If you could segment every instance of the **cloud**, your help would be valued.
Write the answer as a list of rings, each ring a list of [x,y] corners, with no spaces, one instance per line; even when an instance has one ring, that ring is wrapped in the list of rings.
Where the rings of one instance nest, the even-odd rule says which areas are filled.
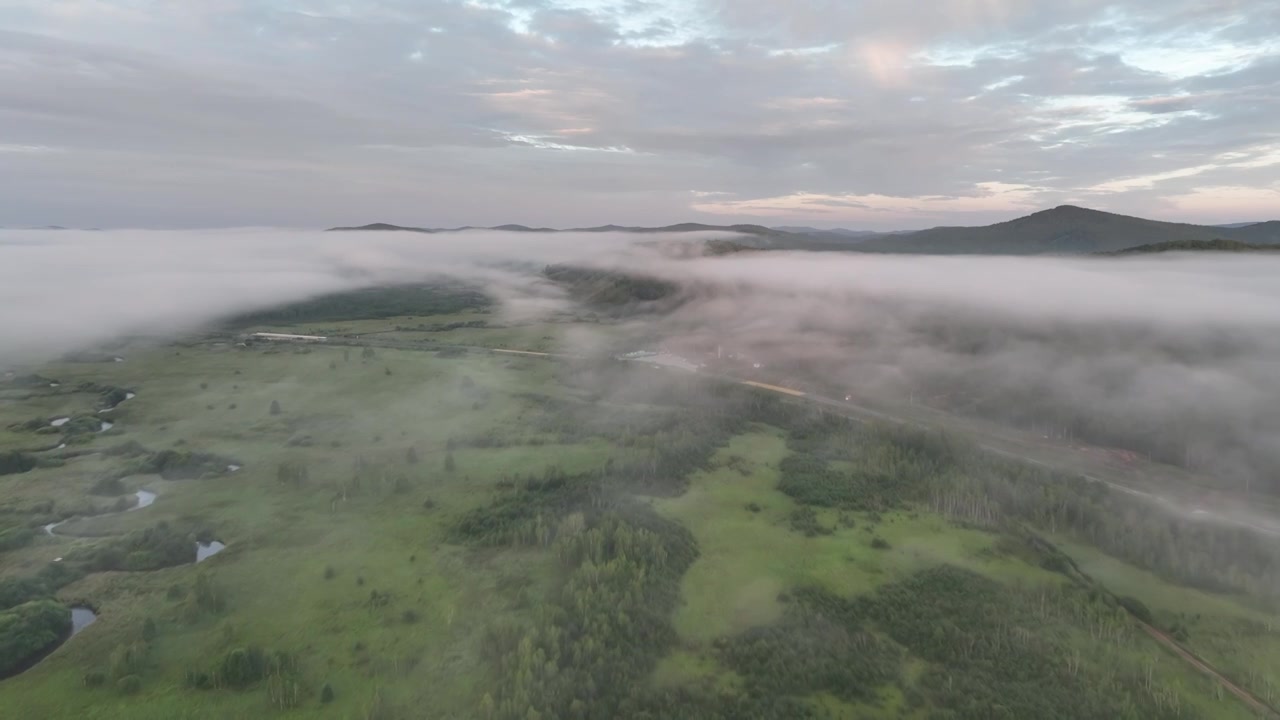
[[[1196,469],[1223,484],[1272,483],[1280,466],[1280,302],[1280,256],[1173,256],[1113,259],[933,257],[771,252],[677,262],[658,260],[632,266],[691,287],[689,301],[668,317],[638,319],[631,331],[639,337],[661,337],[665,345],[694,358],[720,347],[768,366],[771,379],[790,379],[831,397],[853,392],[862,400],[902,403],[911,398],[958,413],[1001,420],[1025,429],[1109,447],[1130,447],[1170,463],[1191,462]]]
[[[1136,446],[1171,461],[1186,461],[1223,482],[1260,482],[1280,472],[1280,365],[1280,257],[1230,255],[1115,259],[937,257],[775,252],[681,259],[663,251],[663,243],[703,239],[705,235],[539,234],[470,231],[462,234],[354,233],[244,229],[213,231],[0,231],[0,363],[32,362],[129,332],[163,336],[189,331],[234,313],[344,290],[448,276],[476,284],[526,316],[567,308],[568,299],[538,275],[544,264],[560,262],[650,275],[679,283],[684,301],[670,314],[641,316],[608,326],[607,337],[591,336],[591,327],[577,327],[573,340],[592,347],[657,338],[690,353],[724,344],[767,365],[776,378],[802,378],[827,394],[850,392],[896,402],[916,395],[955,412],[981,415],[1050,433],[1093,433],[1090,442]]]
[[[423,224],[663,224],[711,212],[689,201],[689,186],[751,198],[817,196],[962,197],[989,183],[1045,188],[1036,198],[1050,204],[1108,185],[1108,210],[1173,212],[1180,219],[1216,220],[1231,208],[1177,206],[1164,200],[1190,186],[1122,182],[1203,165],[1220,155],[1275,141],[1273,127],[1280,104],[1280,2],[1256,0],[1209,6],[1192,0],[1044,3],[1003,0],[938,0],[927,13],[895,0],[852,2],[745,0],[476,0],[271,3],[209,2],[191,6],[119,0],[14,0],[0,12],[0,148],[4,148],[0,213],[7,225],[199,226],[253,223],[312,227],[388,218]],[[875,215],[876,228],[1004,218],[1022,206],[975,211],[905,204]],[[1248,187],[1255,179],[1244,167],[1230,166],[1212,184]],[[407,153],[369,152],[370,148],[414,148]],[[12,148],[58,148],[60,153]]]
[[[274,229],[236,229],[211,231],[156,231],[0,230],[0,336],[5,337],[0,363],[47,359],[55,354],[129,333],[163,337],[195,328],[233,314],[334,292],[381,285],[452,277],[479,284],[498,298],[512,301],[512,312],[544,307],[549,294],[535,273],[545,264],[573,259],[594,263],[625,254],[635,236],[603,233],[530,236],[525,234],[479,231],[425,236],[411,233],[290,231]]]
[[[695,204],[695,208],[706,213],[729,215],[753,215],[791,217],[816,212],[830,212],[829,208],[843,208],[838,218],[843,221],[873,221],[874,213],[889,213],[908,214],[920,218],[930,218],[948,214],[1027,210],[1035,207],[1035,199],[1043,189],[1024,185],[1008,185],[996,182],[978,184],[971,194],[963,196],[942,196],[898,197],[879,195],[826,195],[811,193],[799,193],[778,197],[742,200],[719,200],[703,201]]]

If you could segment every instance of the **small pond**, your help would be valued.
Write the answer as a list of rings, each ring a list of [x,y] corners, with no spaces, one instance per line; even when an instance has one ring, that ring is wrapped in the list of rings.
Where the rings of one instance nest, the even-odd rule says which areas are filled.
[[[197,549],[196,562],[199,563],[215,555],[225,549],[225,544],[219,541],[215,540],[208,543],[203,543],[197,542]]]

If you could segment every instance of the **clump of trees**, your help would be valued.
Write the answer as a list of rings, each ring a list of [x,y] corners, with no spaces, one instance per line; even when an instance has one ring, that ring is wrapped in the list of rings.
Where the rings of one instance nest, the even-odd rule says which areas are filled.
[[[209,453],[168,449],[149,455],[138,467],[137,472],[157,474],[167,480],[181,480],[196,479],[225,474],[229,465],[240,464],[237,460]]]
[[[422,315],[453,314],[470,309],[482,309],[489,306],[491,300],[478,289],[454,283],[434,283],[402,285],[358,290],[333,294],[242,315],[228,321],[229,327],[315,323],[347,320]]]
[[[54,646],[70,633],[72,625],[70,611],[65,605],[49,599],[23,601],[0,612],[0,679],[25,669],[33,660]]]
[[[63,563],[84,572],[96,572],[112,570],[143,571],[160,569],[194,562],[196,556],[195,539],[189,531],[183,530],[162,521],[155,525],[126,535],[96,546],[70,552]]]
[[[496,692],[482,702],[481,714],[496,718],[561,717],[638,717],[648,702],[633,692],[676,639],[668,617],[678,601],[678,580],[696,556],[696,547],[687,530],[637,508],[633,515],[608,514],[576,532],[560,535],[553,549],[566,574],[564,587],[535,626],[524,631],[501,625],[486,639],[485,654],[500,675]]]
[[[8,451],[6,452],[0,452],[0,475],[24,473],[33,469],[38,465],[35,456],[17,451]]]

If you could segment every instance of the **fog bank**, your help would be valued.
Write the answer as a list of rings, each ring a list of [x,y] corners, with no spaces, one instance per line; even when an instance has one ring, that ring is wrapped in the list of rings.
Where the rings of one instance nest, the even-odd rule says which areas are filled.
[[[414,282],[445,276],[480,283],[514,312],[540,308],[555,297],[555,288],[537,279],[536,272],[544,263],[577,260],[603,262],[622,253],[635,238],[612,233],[541,235],[480,231],[430,235],[398,232],[331,232],[267,229],[195,231],[94,231],[0,230],[0,363],[32,362],[125,334],[167,334],[188,330],[230,315],[335,292],[388,284]]]

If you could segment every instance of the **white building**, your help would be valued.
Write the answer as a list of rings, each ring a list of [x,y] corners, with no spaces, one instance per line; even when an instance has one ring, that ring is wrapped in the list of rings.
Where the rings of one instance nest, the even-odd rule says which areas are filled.
[[[327,340],[327,336],[319,336],[307,335],[261,332],[251,334],[250,338],[257,340],[288,342],[323,342]]]

